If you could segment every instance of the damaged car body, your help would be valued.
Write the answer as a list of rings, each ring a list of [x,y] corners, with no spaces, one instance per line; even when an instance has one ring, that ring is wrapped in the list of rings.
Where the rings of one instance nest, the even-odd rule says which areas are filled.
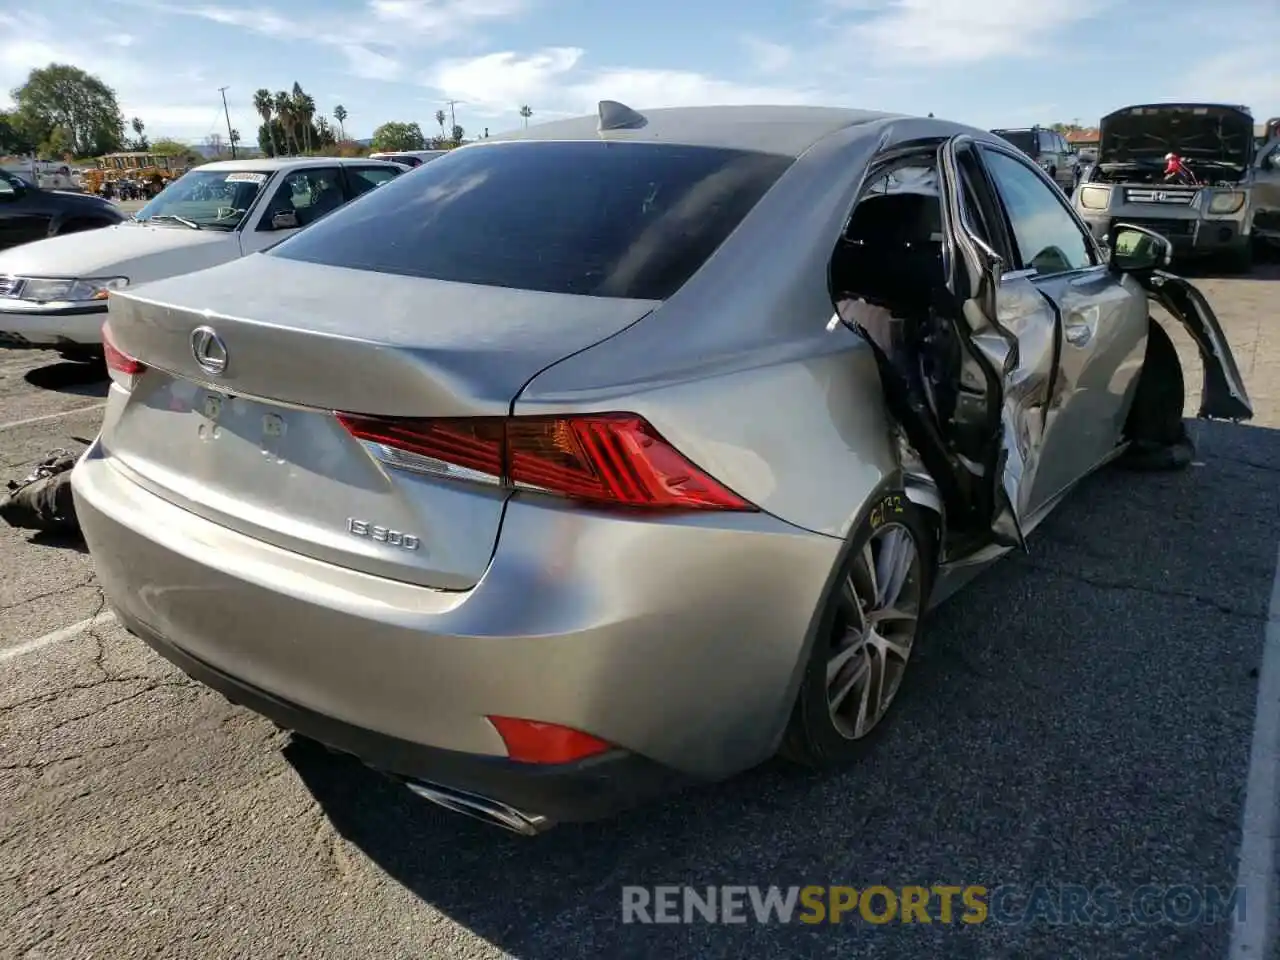
[[[1170,244],[1147,229],[1117,225],[1105,251],[1047,175],[1009,143],[981,130],[937,119],[814,107],[707,107],[639,111],[605,100],[596,116],[552,122],[458,148],[256,256],[111,295],[104,334],[112,383],[102,431],[73,471],[74,505],[106,596],[122,625],[184,671],[232,700],[405,782],[421,798],[523,833],[606,815],[687,784],[720,781],[778,755],[819,768],[840,765],[870,750],[906,673],[926,611],[1026,538],[1076,483],[1105,462],[1187,448],[1181,366],[1148,301],[1157,297],[1198,342],[1204,360],[1203,417],[1248,419],[1250,404],[1211,306],[1168,267]]]
[[[1243,269],[1248,268],[1258,243],[1280,238],[1280,173],[1274,150],[1255,150],[1253,117],[1246,107],[1215,104],[1157,104],[1125,107],[1101,119],[1097,160],[1074,195],[1074,205],[1097,239],[1105,241],[1115,224],[1124,222],[1152,229],[1169,239],[1177,257],[1220,255]],[[1192,173],[1195,182],[1170,182],[1165,178],[1166,157],[1176,155]]]
[[[933,157],[919,149],[883,159],[872,170],[841,245],[850,251],[833,274],[838,317],[866,337],[875,350],[891,413],[902,428],[903,463],[921,466],[919,477],[936,486],[946,510],[947,532],[962,554],[976,545],[1025,546],[1025,537],[1079,476],[1122,453],[1125,444],[1138,438],[1127,424],[1137,375],[1093,399],[1088,415],[1111,430],[1087,431],[1076,406],[1103,382],[1097,375],[1135,369],[1130,358],[1141,349],[1149,324],[1145,298],[1156,301],[1183,324],[1198,346],[1204,365],[1199,416],[1235,421],[1253,416],[1244,386],[1217,319],[1204,296],[1187,281],[1162,269],[1172,260],[1172,246],[1160,234],[1138,225],[1116,224],[1117,248],[1111,252],[1089,242],[1086,231],[1032,234],[1031,220],[1058,214],[1060,228],[1077,225],[1064,206],[1056,211],[1037,190],[1029,164],[1010,165],[1014,152],[963,135],[945,142]],[[896,259],[930,267],[895,290],[884,289],[893,268],[857,269],[858,254],[887,243],[881,224],[922,221],[930,227],[905,244]],[[927,306],[905,291],[932,289]],[[931,243],[938,248],[921,256],[919,248]],[[1037,249],[1026,244],[1060,239]]]

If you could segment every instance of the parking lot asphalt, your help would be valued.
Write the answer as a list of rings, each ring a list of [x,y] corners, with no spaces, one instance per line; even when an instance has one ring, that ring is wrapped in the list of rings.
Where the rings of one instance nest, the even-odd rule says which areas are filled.
[[[923,885],[1116,888],[1121,904],[1145,887],[1233,887],[1262,646],[1280,539],[1276,493],[1280,459],[1280,269],[1268,266],[1249,279],[1199,279],[1218,311],[1255,401],[1251,425],[1193,424],[1199,454],[1192,469],[1173,475],[1105,471],[1086,482],[1032,538],[1029,553],[1004,560],[929,618],[926,655],[910,674],[893,722],[868,760],[839,774],[816,776],[776,764],[598,825],[562,827],[529,841],[438,811],[352,762],[287,735],[181,676],[105,617],[64,639],[41,640],[103,612],[90,560],[79,548],[0,527],[0,957],[517,958],[552,960],[575,957],[1220,958],[1227,955],[1229,922],[1053,923],[1051,907],[1032,923],[932,924],[624,925],[621,888],[628,885]],[[48,450],[95,433],[105,388],[71,365],[0,350],[0,474],[17,477]]]

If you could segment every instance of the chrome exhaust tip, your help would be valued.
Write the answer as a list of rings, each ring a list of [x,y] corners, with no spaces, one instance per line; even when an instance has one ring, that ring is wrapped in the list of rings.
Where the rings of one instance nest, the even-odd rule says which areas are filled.
[[[552,826],[552,822],[544,816],[521,811],[504,803],[467,792],[444,787],[422,781],[406,780],[405,784],[412,793],[449,811],[479,820],[523,836],[536,836]]]

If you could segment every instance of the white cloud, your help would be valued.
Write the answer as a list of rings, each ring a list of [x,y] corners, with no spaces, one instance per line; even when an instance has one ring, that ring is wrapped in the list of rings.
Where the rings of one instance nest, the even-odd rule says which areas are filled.
[[[219,103],[212,96],[207,105],[191,104],[190,92],[205,81],[194,67],[182,71],[164,70],[165,83],[156,83],[157,67],[131,54],[132,38],[121,34],[99,44],[70,35],[56,23],[41,16],[0,14],[0,99],[7,101],[9,91],[25,82],[31,70],[57,62],[74,65],[100,78],[115,91],[125,122],[136,116],[143,121],[150,138],[169,137],[198,140],[214,132],[225,135],[225,119]],[[256,137],[258,122],[250,110],[231,107],[231,122],[249,141]]]
[[[888,0],[876,5],[860,1],[852,4],[864,15],[845,26],[841,45],[844,49],[863,51],[879,62],[897,65],[922,64],[949,66],[970,64],[997,58],[1036,55],[1042,52],[1044,41],[1058,37],[1066,26],[1094,17],[1110,0],[1074,0],[1064,3],[1035,4],[1020,0],[984,0],[980,4],[967,0]],[[837,0],[836,5],[848,10],[851,0]]]
[[[743,84],[711,77],[695,71],[644,69],[621,67],[590,69],[583,67],[584,50],[574,47],[551,47],[528,54],[504,51],[471,58],[444,61],[426,76],[428,85],[467,102],[469,112],[482,116],[512,114],[523,104],[529,104],[540,119],[593,112],[599,100],[612,99],[647,108],[724,104],[794,104],[823,102],[815,90],[779,85]]]
[[[268,8],[216,5],[187,5],[166,0],[122,0],[160,13],[192,17],[274,38],[303,39],[309,43],[339,49],[351,74],[366,79],[391,80],[402,77],[411,52],[424,46],[437,46],[464,38],[480,24],[512,17],[525,9],[527,0],[365,0],[365,15],[344,17],[340,25],[328,26],[322,17],[301,23],[296,18]]]
[[[770,74],[779,73],[791,65],[794,59],[794,52],[790,46],[752,36],[742,37],[742,42],[755,69],[763,73]]]

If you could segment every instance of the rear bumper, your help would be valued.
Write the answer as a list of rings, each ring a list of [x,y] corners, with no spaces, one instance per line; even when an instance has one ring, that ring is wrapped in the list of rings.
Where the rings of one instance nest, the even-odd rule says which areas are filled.
[[[77,512],[104,590],[123,623],[184,670],[252,709],[394,774],[473,792],[561,821],[596,817],[688,780],[719,780],[764,760],[774,751],[788,716],[810,627],[842,543],[758,514],[651,521],[512,500],[493,562],[471,591],[439,591],[362,574],[282,550],[197,517],[146,491],[115,468],[98,441],[72,475]],[[488,716],[533,719],[581,730],[617,746],[616,752],[563,768],[513,763]]]
[[[0,308],[0,347],[27,349],[74,349],[81,348],[100,349],[102,344],[101,327],[108,314],[105,306],[73,307],[37,312],[28,312]]]
[[[619,750],[573,764],[537,765],[440,749],[375,732],[283,700],[212,667],[136,623],[130,624],[124,615],[127,628],[184,673],[223,695],[230,701],[251,710],[284,727],[357,758],[376,769],[405,779],[443,786],[493,800],[546,818],[553,823],[589,821],[604,818],[654,797],[672,793],[690,784],[690,779],[642,757]]]

